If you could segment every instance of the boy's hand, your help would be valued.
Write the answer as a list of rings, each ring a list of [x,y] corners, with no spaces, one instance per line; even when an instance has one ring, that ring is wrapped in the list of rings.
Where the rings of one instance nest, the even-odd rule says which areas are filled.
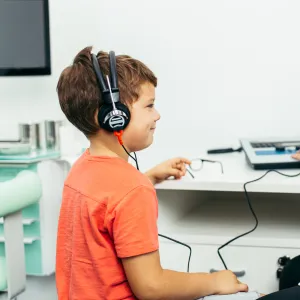
[[[296,152],[296,153],[292,155],[292,157],[298,160],[300,160],[300,151]]]
[[[232,272],[228,270],[223,270],[225,271],[221,271],[210,274],[214,277],[213,283],[214,281],[216,292],[216,294],[222,295],[233,294],[240,292],[248,292],[248,287],[247,285],[240,282],[238,280],[235,274]]]
[[[172,176],[176,177],[175,178],[175,179],[179,179],[186,174],[186,164],[190,165],[191,161],[185,158],[179,157],[175,158],[173,158],[163,162],[160,164],[151,169],[145,173],[147,175],[154,185],[163,181],[167,179]]]

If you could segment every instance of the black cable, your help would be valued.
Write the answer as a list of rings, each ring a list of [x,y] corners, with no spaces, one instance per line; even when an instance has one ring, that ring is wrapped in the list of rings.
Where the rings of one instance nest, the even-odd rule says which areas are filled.
[[[188,248],[189,250],[189,255],[187,267],[187,272],[189,272],[190,262],[191,257],[192,253],[192,250],[190,246],[186,244],[174,239],[164,235],[160,234],[158,234],[159,236],[169,240],[173,242],[177,243]]]
[[[137,169],[139,170],[138,162],[137,159],[135,151],[134,153],[135,158],[130,154],[124,146],[123,144],[122,146],[125,151],[129,156],[130,157],[135,161]]]
[[[190,260],[191,258],[192,250],[190,246],[186,244],[169,237],[161,234],[158,234],[159,236],[174,242],[184,246],[188,248],[190,252],[189,255],[187,268],[187,272],[189,272]],[[128,155],[135,161],[137,169],[139,170],[139,167],[137,157],[135,151],[134,154],[135,158],[132,156],[130,154],[124,146],[123,144],[122,146],[123,148]]]
[[[268,173],[273,172],[274,172],[286,177],[296,177],[300,175],[300,173],[295,174],[293,175],[285,174],[279,171],[275,170],[268,170],[265,174],[258,178],[248,182],[244,183],[244,190],[247,201],[252,214],[254,216],[255,220],[255,225],[253,229],[249,231],[234,238],[227,242],[223,245],[218,248],[218,254],[226,270],[228,270],[227,266],[224,261],[220,253],[220,250],[231,243],[239,238],[244,236],[254,231],[257,227],[259,222],[258,223],[258,219],[253,209],[248,192],[246,188],[247,185],[254,182],[258,181],[265,177]]]
[[[137,169],[139,170],[139,167],[137,157],[135,152],[134,151],[135,160]]]

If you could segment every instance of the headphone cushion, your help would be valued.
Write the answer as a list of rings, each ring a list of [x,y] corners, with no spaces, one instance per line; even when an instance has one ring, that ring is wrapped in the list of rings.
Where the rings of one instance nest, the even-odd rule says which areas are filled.
[[[127,106],[119,102],[117,102],[116,104],[115,102],[116,109],[121,111],[128,117],[123,119],[125,120],[124,124],[116,127],[112,127],[108,119],[104,124],[104,121],[107,115],[113,111],[112,105],[110,104],[105,104],[100,107],[98,114],[98,120],[100,127],[107,130],[111,132],[122,130],[126,128],[130,121],[130,112]]]

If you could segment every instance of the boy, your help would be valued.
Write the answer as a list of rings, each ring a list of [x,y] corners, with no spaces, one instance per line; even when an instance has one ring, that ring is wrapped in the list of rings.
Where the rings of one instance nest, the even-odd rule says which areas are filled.
[[[58,296],[59,300],[140,299],[196,299],[210,295],[237,294],[230,298],[222,296],[226,299],[258,299],[258,293],[238,293],[248,291],[247,285],[240,283],[231,271],[222,271],[211,274],[205,273],[188,273],[165,270],[161,268],[158,248],[157,213],[157,202],[154,185],[172,176],[179,178],[185,175],[185,164],[190,164],[189,160],[182,158],[171,159],[143,174],[128,163],[128,153],[144,149],[152,144],[156,124],[160,117],[154,106],[156,79],[155,75],[141,62],[128,56],[121,55],[116,58],[116,66],[121,103],[126,104],[130,112],[122,108],[113,94],[117,91],[114,80],[106,82],[110,92],[105,94],[100,91],[101,84],[99,80],[90,47],[82,50],[75,58],[73,64],[65,69],[60,76],[57,88],[59,100],[62,110],[70,122],[87,136],[90,142],[90,147],[73,166],[65,182],[58,229],[57,246],[56,277]],[[100,51],[95,59],[104,75],[108,75],[114,66],[110,61],[107,53]],[[110,126],[123,126],[130,115],[130,120],[127,127],[118,134],[104,128],[105,115],[111,118]],[[112,107],[116,105],[117,118],[107,112],[104,100],[110,99]]]

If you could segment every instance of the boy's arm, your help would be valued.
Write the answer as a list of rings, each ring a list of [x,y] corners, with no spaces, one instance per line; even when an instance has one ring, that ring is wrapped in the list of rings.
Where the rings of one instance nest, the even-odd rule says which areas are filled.
[[[158,207],[155,190],[151,187],[145,186],[138,186],[126,194],[126,195],[115,208],[112,213],[111,224],[114,246],[118,257],[122,260],[127,279],[134,294],[140,299],[146,300],[149,299],[153,300],[160,299],[195,299],[212,294],[230,294],[247,290],[247,286],[239,283],[235,275],[229,271],[222,271],[211,274],[203,273],[188,273],[163,270],[160,263],[158,233],[157,223]]]
[[[248,290],[247,285],[239,283],[234,274],[228,270],[210,274],[206,273],[188,273],[165,270],[161,268],[159,254],[158,250],[150,253],[128,258],[122,259],[122,261],[128,281],[133,292],[138,299],[148,300],[165,299],[163,300],[174,299],[182,299],[190,300],[214,294],[231,294]]]

